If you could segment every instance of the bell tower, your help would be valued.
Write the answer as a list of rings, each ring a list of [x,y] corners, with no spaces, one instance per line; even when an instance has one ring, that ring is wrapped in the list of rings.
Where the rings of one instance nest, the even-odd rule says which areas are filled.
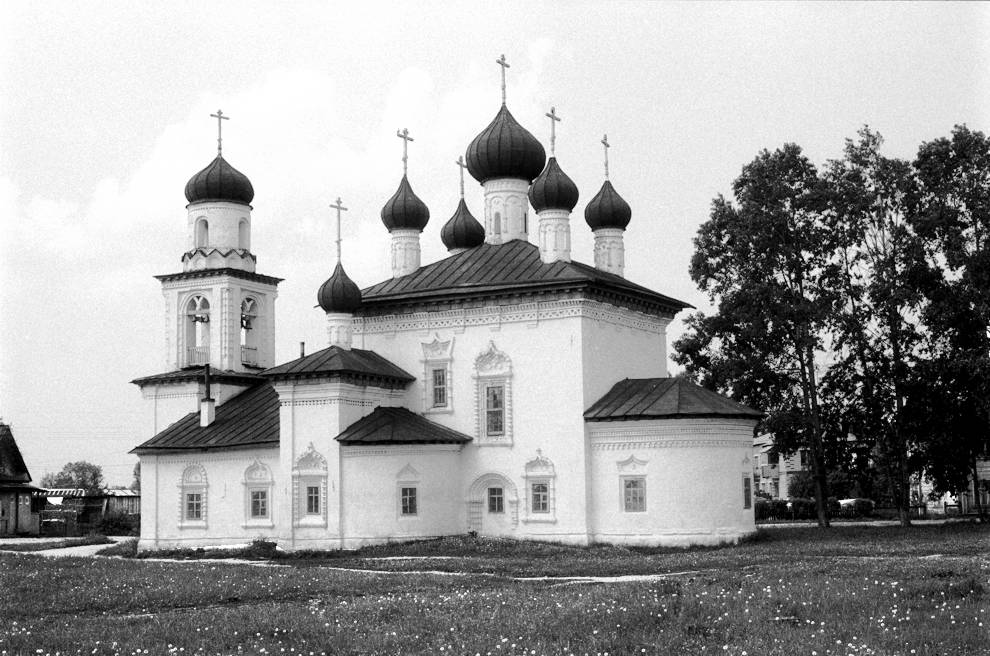
[[[218,122],[218,150],[216,158],[188,181],[185,188],[187,216],[187,250],[182,256],[183,272],[158,276],[166,303],[166,345],[168,371],[208,365],[220,372],[255,372],[274,365],[275,300],[280,279],[256,273],[256,257],[251,251],[251,202],[255,194],[250,180],[222,157],[222,121],[229,118],[219,110],[213,116]]]

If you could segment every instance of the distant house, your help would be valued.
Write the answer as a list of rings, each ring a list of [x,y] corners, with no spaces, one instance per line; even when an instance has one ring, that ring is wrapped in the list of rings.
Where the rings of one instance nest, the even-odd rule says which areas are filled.
[[[789,491],[790,480],[797,473],[810,469],[810,453],[804,447],[785,457],[773,450],[773,434],[765,433],[754,438],[753,445],[754,486],[756,492],[767,494],[772,498],[787,498],[792,496]]]
[[[22,534],[38,534],[40,525],[36,504],[32,505],[32,494],[38,489],[30,484],[31,477],[16,443],[10,425],[0,422],[0,536],[8,536]]]
[[[136,515],[140,514],[140,493],[129,489],[103,489],[91,492],[81,488],[47,488],[39,491],[38,495],[46,498],[50,516],[65,521],[64,513],[73,513],[73,523],[85,526],[93,525],[109,515],[115,514]],[[60,513],[51,512],[55,510],[63,511]]]

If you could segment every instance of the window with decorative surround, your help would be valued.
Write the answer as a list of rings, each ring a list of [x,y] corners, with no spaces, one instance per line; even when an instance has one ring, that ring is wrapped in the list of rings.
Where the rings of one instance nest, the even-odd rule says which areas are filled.
[[[421,344],[423,350],[424,380],[423,408],[425,414],[453,412],[452,398],[452,357],[453,339],[441,341],[439,335],[435,335],[434,341]]]
[[[526,463],[524,470],[524,478],[526,482],[527,496],[525,522],[531,523],[538,522],[556,522],[555,468],[552,462],[538,448],[536,458]]]
[[[293,517],[296,526],[316,526],[323,527],[327,525],[327,506],[328,469],[325,457],[317,451],[311,442],[301,456],[297,459],[292,471],[293,501]]]
[[[418,490],[420,478],[420,473],[408,463],[396,476],[397,486],[397,491],[398,515],[400,519],[411,519],[418,517]]]
[[[488,513],[505,513],[504,500],[504,488],[500,487],[489,487],[487,492],[488,504]]]
[[[646,473],[648,461],[638,459],[634,454],[627,459],[617,462],[617,467],[619,474],[621,510],[628,513],[646,512],[647,508]]]
[[[208,488],[206,472],[201,464],[191,464],[184,469],[179,486],[180,490],[179,501],[179,528],[207,528],[207,494]]]
[[[743,509],[749,509],[752,507],[752,483],[750,477],[743,475]]]
[[[271,503],[273,483],[271,471],[267,466],[256,459],[253,464],[246,469],[244,477],[245,503],[245,527],[270,527],[274,525]]]
[[[475,358],[476,404],[478,443],[492,445],[512,445],[512,375],[511,360],[491,342],[488,349]]]

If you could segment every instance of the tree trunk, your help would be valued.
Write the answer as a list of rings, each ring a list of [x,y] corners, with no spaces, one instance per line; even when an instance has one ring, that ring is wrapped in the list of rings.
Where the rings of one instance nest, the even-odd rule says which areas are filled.
[[[894,404],[894,412],[891,442],[888,457],[893,457],[891,472],[895,475],[890,478],[891,490],[898,513],[899,522],[903,526],[911,526],[910,507],[910,476],[907,466],[907,450],[902,429],[903,405],[902,383],[906,367],[904,363],[900,340],[900,316],[896,308],[890,308],[887,316],[891,345]]]
[[[979,487],[979,482],[977,466],[977,461],[974,456],[971,460],[971,473],[973,482],[974,502],[980,522],[983,523],[988,523],[990,520],[987,516],[986,510],[982,502]]]
[[[830,527],[827,505],[828,492],[826,470],[824,460],[824,452],[817,394],[816,376],[814,370],[814,352],[811,346],[804,348],[804,353],[799,353],[800,369],[803,383],[802,387],[805,410],[811,422],[811,434],[809,442],[812,458],[812,469],[816,501],[816,511],[818,526],[822,528]]]

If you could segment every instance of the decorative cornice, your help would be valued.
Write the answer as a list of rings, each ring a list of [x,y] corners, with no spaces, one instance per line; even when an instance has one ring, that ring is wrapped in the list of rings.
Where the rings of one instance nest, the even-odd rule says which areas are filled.
[[[221,277],[226,276],[256,282],[267,285],[276,286],[285,279],[249,272],[244,270],[227,267],[215,269],[201,269],[169,274],[164,274],[153,276],[161,282],[165,283],[195,279]]]
[[[350,458],[385,455],[400,455],[447,452],[454,453],[461,451],[462,445],[434,444],[408,445],[397,445],[393,446],[381,445],[370,447],[349,446],[345,444],[341,448],[340,453],[342,458]]]
[[[445,303],[432,310],[400,314],[389,314],[355,317],[354,329],[355,335],[391,333],[414,330],[431,331],[452,329],[456,331],[475,326],[490,326],[505,323],[528,323],[535,326],[540,322],[577,317],[584,318],[625,328],[635,329],[662,335],[670,321],[670,317],[660,317],[582,297],[557,300],[521,302],[513,305],[489,305],[451,309],[451,304]]]

